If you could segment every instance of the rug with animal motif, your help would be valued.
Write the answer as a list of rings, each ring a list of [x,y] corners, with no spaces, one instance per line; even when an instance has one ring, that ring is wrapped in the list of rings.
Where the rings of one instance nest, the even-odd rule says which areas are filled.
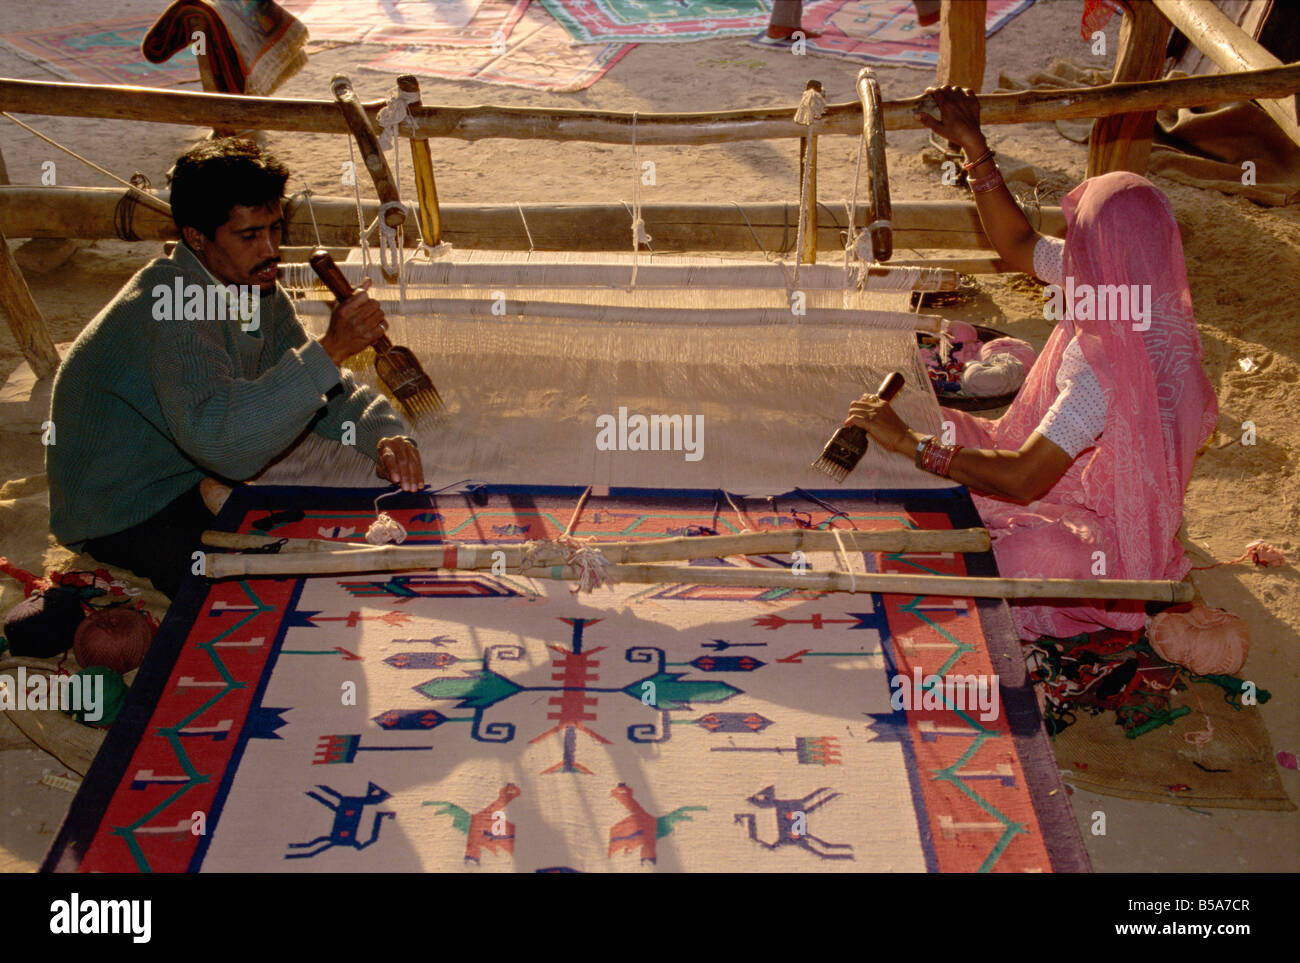
[[[567,581],[533,580],[499,569],[187,581],[46,862],[46,869],[88,871],[793,872],[1086,870],[1087,859],[1038,715],[1008,611],[1002,602],[966,598],[678,584],[617,584],[578,594]],[[502,486],[435,495],[394,495],[379,506],[407,529],[407,542],[520,542],[555,538],[571,524],[576,538],[621,541],[779,529],[962,528],[980,524],[966,492],[798,492],[768,500],[701,491],[597,490],[576,513],[581,489]],[[232,498],[217,523],[229,530],[358,542],[375,518],[374,492],[246,487]],[[814,553],[698,560],[698,567],[994,575],[991,554]]]

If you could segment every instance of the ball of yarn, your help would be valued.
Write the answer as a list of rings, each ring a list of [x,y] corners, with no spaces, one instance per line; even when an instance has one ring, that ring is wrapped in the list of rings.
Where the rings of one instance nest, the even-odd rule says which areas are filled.
[[[77,628],[74,639],[74,652],[78,663],[84,667],[105,667],[124,674],[141,665],[153,638],[154,630],[140,611],[122,606],[93,611]]]
[[[86,616],[76,592],[55,586],[30,596],[11,609],[4,619],[3,633],[14,656],[49,658],[63,653],[73,644],[75,631]]]
[[[1020,339],[1009,337],[1001,337],[981,344],[980,360],[988,360],[999,355],[1010,355],[1016,357],[1021,363],[1027,373],[1035,362],[1037,355],[1032,345]]]
[[[974,361],[967,364],[963,370],[961,380],[961,388],[966,395],[976,398],[994,398],[1016,392],[1024,382],[1026,371],[1019,359],[1008,353],[991,357],[985,361]]]
[[[367,530],[366,537],[367,542],[374,545],[403,542],[407,534],[402,525],[386,513],[381,512]]]
[[[82,694],[82,708],[70,713],[77,721],[87,725],[106,728],[115,721],[123,706],[129,689],[121,674],[105,666],[93,666],[79,671],[75,677],[80,679],[80,690]],[[102,677],[102,682],[93,681],[96,676]]]
[[[1245,621],[1229,612],[1200,605],[1194,605],[1185,610],[1169,609],[1152,618],[1148,627],[1148,639],[1153,649],[1166,661],[1186,667],[1198,675],[1221,674],[1235,674],[1243,667],[1249,652],[1249,633]]]

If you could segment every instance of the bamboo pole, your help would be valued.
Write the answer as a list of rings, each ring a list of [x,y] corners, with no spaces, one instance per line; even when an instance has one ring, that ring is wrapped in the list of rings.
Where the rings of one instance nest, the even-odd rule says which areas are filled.
[[[1159,11],[1203,53],[1224,71],[1259,71],[1280,66],[1281,61],[1241,29],[1209,0],[1153,0]],[[1300,126],[1298,122],[1297,101],[1293,92],[1281,95],[1253,95],[1263,109],[1274,119],[1293,142],[1300,144]],[[1285,99],[1274,99],[1282,95]]]
[[[186,92],[137,87],[0,79],[0,109],[16,113],[124,119],[187,125],[239,124],[243,128],[345,134],[348,128],[333,102]],[[1300,88],[1300,64],[1243,72],[1065,90],[1023,91],[979,96],[982,125],[996,125],[1087,118],[1139,111],[1229,103],[1258,98],[1290,97]],[[403,137],[449,137],[471,140],[496,137],[631,144],[631,113],[558,108],[412,106],[410,122],[398,130]],[[704,144],[803,136],[804,129],[793,122],[789,106],[713,112],[638,114],[637,144]],[[861,129],[861,108],[857,102],[829,105],[820,130],[821,135],[856,135]],[[881,104],[885,130],[922,128],[912,115],[923,103],[923,95]],[[377,114],[383,101],[362,105],[368,114]]]
[[[441,243],[443,230],[437,190],[428,140],[424,138],[412,137],[410,144],[418,202],[418,221],[425,240],[430,247],[436,247]],[[414,96],[413,106],[419,106],[421,102],[418,78],[413,75],[402,75],[397,78],[398,90]]]
[[[882,99],[878,81],[872,68],[863,67],[857,77],[857,89],[862,105],[862,136],[866,139],[868,208],[866,229],[870,237],[874,261],[878,263],[888,261],[892,255],[893,245],[892,208],[889,189],[886,154],[885,131],[881,108]]]
[[[34,300],[3,232],[0,232],[0,309],[5,315],[14,338],[37,379],[52,377],[60,363],[60,358],[40,311]]]
[[[799,206],[786,204],[715,205],[703,204],[644,205],[643,216],[660,252],[755,251],[754,233],[766,250],[790,250],[796,231]],[[125,193],[117,188],[14,187],[0,187],[0,229],[11,237],[119,238],[115,212]],[[536,204],[523,207],[538,250],[625,251],[627,247],[626,211],[621,204]],[[894,242],[897,247],[956,250],[991,250],[973,201],[899,202],[892,210]],[[493,250],[529,250],[518,209],[512,206],[445,205],[443,209],[450,227],[444,238],[459,247]],[[313,196],[312,201],[324,246],[354,246],[358,243],[356,209],[352,198]],[[176,240],[178,235],[172,218],[146,204],[133,204],[132,235],[143,240]],[[296,196],[286,201],[284,245],[316,246],[316,235],[304,200]],[[842,217],[820,224],[819,241],[826,249],[842,248],[841,232],[846,228]],[[1060,207],[1043,207],[1040,230],[1046,234],[1062,236],[1066,225]],[[378,214],[376,201],[363,201],[363,215],[368,222]],[[166,198],[166,192],[154,192],[155,198]]]
[[[718,558],[734,555],[772,554],[799,551],[865,551],[898,553],[915,552],[987,552],[991,542],[985,528],[949,530],[894,529],[879,531],[840,530],[836,531],[801,529],[716,536],[675,537],[642,541],[618,541],[590,543],[609,561],[619,563]],[[449,558],[458,560],[457,569],[489,568],[497,563],[496,552],[508,567],[518,567],[528,551],[526,545],[497,543],[372,546],[366,543],[347,543],[314,539],[279,539],[273,536],[206,531],[201,538],[206,546],[233,549],[262,549],[277,545],[279,554],[304,553],[323,553],[346,557],[344,564],[392,559],[403,567],[421,566],[441,568]],[[568,550],[558,546],[553,551],[568,555]]]
[[[980,598],[1122,599],[1176,602],[1190,601],[1195,590],[1191,583],[1171,581],[989,578],[885,573],[799,572],[768,568],[724,569],[685,565],[635,564],[612,564],[602,568],[602,577],[612,582],[709,585],[760,588],[788,588],[800,590]],[[322,557],[307,552],[283,555],[211,555],[205,559],[205,574],[212,579],[235,577],[262,577],[367,571],[357,567],[362,553],[352,551]],[[555,565],[532,566],[511,572],[522,577],[579,582],[584,572],[579,566]]]
[[[800,151],[800,185],[806,187],[806,201],[801,201],[799,232],[803,239],[802,249],[797,252],[799,263],[816,263],[818,248],[818,221],[817,156],[818,136],[816,130],[819,118],[813,110],[807,118],[799,117],[803,109],[803,104],[796,112],[796,122],[807,129],[805,135],[801,140]],[[822,98],[823,86],[819,81],[809,79],[805,91],[816,91],[816,102],[825,105]]]

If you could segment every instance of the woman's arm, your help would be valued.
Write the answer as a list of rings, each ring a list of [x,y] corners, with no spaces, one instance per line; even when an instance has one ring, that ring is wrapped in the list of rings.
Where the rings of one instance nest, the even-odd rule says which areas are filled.
[[[975,490],[1027,504],[1043,496],[1055,485],[1073,461],[1071,455],[1035,431],[1016,452],[963,447],[952,460],[948,473],[950,478]],[[865,429],[875,442],[894,452],[913,458],[924,436],[910,429],[886,402],[873,395],[865,395],[850,406],[850,415],[844,424],[853,424]]]
[[[1034,275],[1033,255],[1034,247],[1041,235],[1033,229],[1003,182],[994,189],[978,192],[974,195],[983,228],[999,255],[1017,271]],[[988,154],[988,146],[979,124],[979,101],[970,89],[945,86],[926,89],[938,104],[942,119],[936,120],[928,114],[918,112],[913,116],[923,125],[950,141],[961,145],[968,163]],[[997,167],[991,156],[968,172],[972,183],[995,173]]]

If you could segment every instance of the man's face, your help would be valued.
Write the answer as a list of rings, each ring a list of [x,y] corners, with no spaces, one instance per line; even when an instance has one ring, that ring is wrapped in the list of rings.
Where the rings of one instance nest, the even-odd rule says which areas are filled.
[[[275,286],[284,222],[280,201],[275,201],[259,207],[235,206],[226,222],[217,229],[214,238],[209,239],[190,228],[186,228],[186,239],[209,271],[219,280],[227,284],[255,285],[265,292]]]

